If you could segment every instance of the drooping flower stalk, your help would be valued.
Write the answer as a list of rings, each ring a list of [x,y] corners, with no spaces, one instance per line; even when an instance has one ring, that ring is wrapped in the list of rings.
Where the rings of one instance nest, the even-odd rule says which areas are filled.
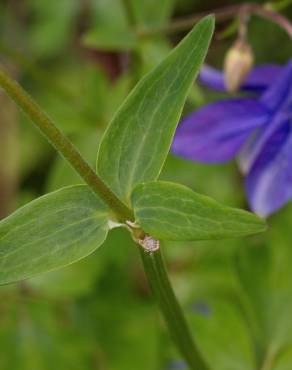
[[[289,19],[277,12],[272,9],[260,4],[252,3],[244,3],[242,4],[232,5],[216,9],[211,12],[216,16],[216,22],[223,22],[235,18],[239,15],[246,14],[250,15],[254,14],[261,17],[269,20],[278,25],[285,30],[288,35],[292,38],[292,24]],[[208,13],[203,12],[180,19],[173,20],[170,24],[167,24],[163,26],[154,28],[149,28],[138,30],[138,33],[143,36],[159,33],[165,33],[169,34],[187,30],[191,28],[195,23]]]

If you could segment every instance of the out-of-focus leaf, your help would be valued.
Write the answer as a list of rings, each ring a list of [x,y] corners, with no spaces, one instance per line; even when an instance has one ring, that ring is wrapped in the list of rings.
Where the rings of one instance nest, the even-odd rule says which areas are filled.
[[[223,203],[238,207],[244,204],[245,196],[243,187],[238,187],[238,180],[235,174],[236,168],[234,163],[217,165],[209,165],[185,160],[181,158],[169,155],[164,166],[160,176],[160,180],[170,181],[174,180],[196,190],[199,193],[205,193]],[[237,187],[237,192],[233,191],[235,187]]]
[[[100,0],[96,1],[93,1],[91,5],[91,11],[92,21],[98,24],[102,25],[106,25],[110,24],[119,25],[119,28],[122,28],[128,25],[127,14],[123,1],[119,0]]]
[[[1,351],[0,364],[1,370],[48,370],[52,368],[74,370],[87,368],[89,363],[93,360],[98,349],[90,337],[83,335],[82,325],[78,326],[78,322],[70,313],[72,306],[69,302],[65,304],[56,305],[56,302],[51,303],[50,301],[32,296],[28,293],[20,293],[15,295],[13,300],[8,300],[7,311],[3,313],[3,304],[1,314],[2,320],[1,324],[0,339]]]
[[[97,160],[97,170],[100,175],[116,194],[129,203],[130,192],[136,184],[143,181],[157,179],[169,150],[174,132],[180,116],[185,99],[193,80],[197,74],[206,54],[213,31],[214,25],[214,17],[207,17],[196,25],[181,43],[172,51],[166,59],[140,81],[118,111],[102,139]]]
[[[275,1],[271,3],[271,6],[273,10],[278,11],[278,12],[287,7],[291,4],[292,4],[292,0],[278,0],[280,1]]]
[[[137,221],[146,232],[159,239],[166,240],[193,240],[216,239],[234,237],[247,235],[263,231],[266,227],[265,221],[254,214],[242,210],[224,206],[220,204],[211,198],[201,195],[182,185],[173,183],[156,181],[137,185],[132,194],[132,203],[135,215]]]
[[[45,273],[30,279],[27,283],[37,295],[39,293],[47,298],[58,299],[64,300],[65,299],[89,295],[94,285],[104,268],[104,263],[100,260],[99,256],[91,255],[82,260],[58,270]]]
[[[161,1],[153,0],[149,0],[141,1],[131,0],[130,2],[135,19],[136,23],[140,26],[142,25],[146,25],[150,27],[153,26],[157,26],[162,24],[166,22],[170,17],[173,10],[175,4],[175,0],[159,0]]]
[[[280,353],[279,355],[275,356],[277,358],[272,357],[270,360],[273,365],[273,366],[269,367],[272,369],[270,370],[289,370],[291,369],[292,359],[292,348],[290,347],[291,348],[287,348]]]
[[[43,163],[47,163],[48,159],[52,152],[52,148],[46,139],[40,135],[38,131],[30,124],[29,119],[25,116],[21,114],[20,135],[21,139],[19,143],[19,150],[21,154],[19,161],[19,172],[20,178],[26,178],[35,168],[39,166]]]
[[[202,302],[192,304],[193,313],[188,315],[193,332],[194,337],[211,370],[251,370],[255,369],[255,361],[250,336],[245,322],[240,312],[232,302],[223,302],[217,301],[216,303]]]
[[[124,7],[123,1],[117,0],[100,0],[92,3],[92,14],[91,16],[92,20],[91,25],[85,33],[83,37],[83,41],[86,46],[93,47],[98,49],[113,50],[129,50],[136,46],[137,39],[135,34],[130,28],[126,10]]]
[[[99,252],[101,258],[107,261],[107,266],[95,287],[90,299],[85,300],[81,303],[83,308],[81,313],[84,326],[87,325],[100,349],[102,358],[108,369],[126,370],[138,368],[142,370],[158,369],[157,362],[159,319],[155,305],[148,291],[139,256],[136,252],[134,243],[127,230],[120,228],[111,230],[103,248]],[[128,302],[122,305],[121,302]]]
[[[59,127],[67,134],[81,134],[87,129],[93,128],[95,129],[102,126],[105,115],[105,109],[109,91],[108,81],[102,71],[97,66],[93,67],[85,63],[80,60],[69,65],[56,67],[51,69],[46,76],[53,74],[56,76],[57,82],[47,84],[45,89],[43,85],[39,84],[37,89],[35,88],[34,92],[38,97],[38,101],[41,105],[50,115]]]
[[[91,192],[87,186],[80,185],[65,188],[39,198],[18,210],[0,223],[0,284],[12,282],[31,277],[39,273],[49,271],[72,263],[88,255],[104,242],[108,231],[108,220],[109,210],[97,196]]]
[[[232,35],[236,33],[238,29],[239,23],[238,19],[233,19],[228,26],[218,35],[218,39],[222,40],[232,36]]]
[[[239,281],[248,300],[249,304],[247,308],[248,310],[251,304],[252,316],[248,316],[251,321],[250,325],[253,331],[253,335],[257,342],[262,344],[261,345],[264,349],[267,336],[266,318],[267,312],[266,308],[266,303],[269,299],[271,284],[271,267],[272,262],[271,258],[270,251],[266,246],[261,244],[259,245],[248,245],[244,248],[239,248],[236,255],[235,266],[239,277]]]
[[[103,28],[99,27],[92,29],[85,34],[83,38],[84,45],[86,46],[104,50],[113,50],[117,51],[120,50],[124,51],[133,49],[136,45],[137,41],[136,35],[129,29],[122,30],[114,27],[114,25],[111,27],[108,26]]]
[[[156,37],[154,38],[146,38],[141,40],[137,46],[137,50],[139,54],[141,61],[141,69],[139,72],[141,76],[147,73],[165,58],[170,51],[170,43],[162,37]]]
[[[72,185],[79,184],[83,183],[83,181],[73,168],[61,157],[57,156],[48,176],[47,181],[47,191],[54,191],[62,187]],[[100,135],[98,131],[92,129],[92,130],[81,133],[75,138],[72,138],[72,141],[89,164],[94,167],[95,162],[96,158],[96,147],[98,143]]]
[[[41,56],[41,57],[54,55],[56,53],[62,51],[72,36],[79,5],[78,0],[62,0],[41,2],[37,0],[29,0],[29,8],[33,13],[34,17],[30,24],[28,39],[32,46],[34,53]]]
[[[258,245],[248,245],[244,248],[239,248],[236,258],[236,268],[243,291],[240,295],[247,297],[246,305],[249,311],[249,324],[252,329],[255,340],[260,350],[261,357],[265,358],[272,353],[276,355],[280,353],[287,347],[292,345],[292,327],[290,317],[292,309],[292,298],[291,294],[292,282],[292,274],[290,262],[292,257],[291,247],[291,206],[286,206],[274,219],[271,227],[266,236],[266,241]]]
[[[123,73],[113,84],[112,82],[111,88],[109,94],[109,99],[107,99],[105,110],[106,112],[106,118],[105,116],[106,122],[107,122],[111,121],[116,111],[122,103],[127,96],[131,88],[133,82],[133,78],[131,74],[129,73]]]
[[[283,29],[273,22],[268,22],[260,17],[256,17],[251,20],[249,27],[249,32],[254,36],[249,40],[253,49],[253,50],[257,50],[257,64],[265,63],[270,60],[274,63],[278,62],[282,63],[286,63],[291,56],[292,52],[292,46],[291,39],[288,35]],[[264,28],[265,34],[269,36],[266,39],[265,43],[262,43],[262,39],[260,34]],[[280,48],[276,47],[280,44],[283,46]],[[272,52],[272,59],[268,59],[271,56],[271,50]]]

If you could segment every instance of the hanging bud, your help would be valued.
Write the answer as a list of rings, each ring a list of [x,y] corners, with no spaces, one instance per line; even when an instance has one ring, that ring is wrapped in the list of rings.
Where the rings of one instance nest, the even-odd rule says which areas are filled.
[[[236,92],[240,87],[253,66],[253,60],[254,62],[253,53],[251,47],[247,42],[242,40],[237,40],[234,44],[228,52],[227,52],[224,63],[224,79],[226,88],[230,92]]]

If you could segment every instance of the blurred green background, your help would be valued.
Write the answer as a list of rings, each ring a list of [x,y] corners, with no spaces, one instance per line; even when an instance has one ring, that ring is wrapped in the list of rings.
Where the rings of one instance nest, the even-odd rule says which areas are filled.
[[[176,18],[184,17],[240,2],[215,0],[69,0],[0,0],[0,60],[33,96],[77,146],[94,167],[99,140],[116,109],[143,74],[160,61],[185,33],[181,32],[166,35],[160,32],[144,32],[155,30]],[[45,274],[18,284],[0,287],[0,370],[172,370],[185,368],[169,337],[147,285],[136,247],[125,230],[114,230],[105,244],[91,256],[61,270]],[[292,203],[269,219],[269,231],[257,237],[216,242],[166,243],[165,250],[173,284],[187,315],[199,346],[213,370],[292,370],[292,232]],[[47,192],[81,181],[66,163],[58,156],[27,119],[0,90],[0,218],[4,217],[18,207]],[[243,182],[234,163],[213,166],[184,161],[170,155],[161,178],[185,184],[228,205],[246,208]],[[273,62],[285,63],[292,54],[291,40],[278,26],[254,16],[250,22],[249,35],[257,63]],[[216,32],[207,60],[209,64],[221,67],[225,53],[236,38],[231,20],[217,25]],[[190,111],[221,96],[196,84],[191,92],[184,111]],[[286,8],[281,11],[291,20],[291,7],[288,0],[272,3]]]

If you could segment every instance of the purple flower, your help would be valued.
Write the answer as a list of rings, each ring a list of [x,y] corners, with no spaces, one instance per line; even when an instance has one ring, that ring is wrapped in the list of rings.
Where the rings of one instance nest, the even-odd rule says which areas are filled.
[[[201,315],[206,317],[210,317],[212,313],[212,312],[211,308],[209,304],[205,302],[202,302],[198,301],[200,302],[195,302],[191,305],[191,309],[192,311],[197,313]]]
[[[242,86],[242,90],[254,93],[249,97],[232,98],[209,104],[192,113],[183,119],[176,132],[172,148],[173,153],[184,158],[209,163],[218,163],[227,161],[237,156],[240,169],[246,176],[246,191],[250,206],[253,211],[265,217],[280,208],[292,198],[292,59],[286,66],[268,65],[258,66],[251,72]],[[209,67],[203,67],[200,77],[202,82],[219,91],[224,91],[224,81],[222,73]]]
[[[187,368],[187,367],[186,363],[182,360],[176,360],[171,362],[167,365],[166,370],[186,370]]]

